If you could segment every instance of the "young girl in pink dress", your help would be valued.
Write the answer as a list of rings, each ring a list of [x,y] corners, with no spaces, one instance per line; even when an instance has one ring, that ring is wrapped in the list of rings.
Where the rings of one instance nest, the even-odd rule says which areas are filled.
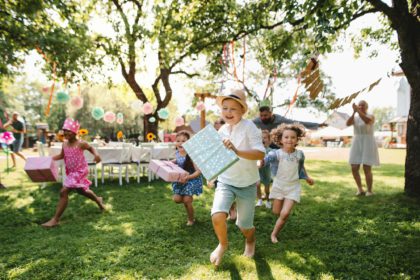
[[[87,150],[94,155],[94,159],[96,163],[100,163],[101,159],[93,147],[92,147],[86,142],[78,140],[76,137],[80,126],[78,122],[69,118],[65,120],[63,127],[65,140],[64,142],[61,153],[53,157],[53,160],[59,160],[64,159],[66,170],[66,177],[63,183],[63,187],[60,191],[60,199],[54,216],[51,220],[41,225],[45,227],[53,227],[59,225],[60,218],[67,206],[69,193],[74,190],[96,202],[101,210],[105,210],[102,197],[97,197],[94,192],[89,189],[91,182],[87,179],[88,173],[88,166],[84,156],[84,150]]]

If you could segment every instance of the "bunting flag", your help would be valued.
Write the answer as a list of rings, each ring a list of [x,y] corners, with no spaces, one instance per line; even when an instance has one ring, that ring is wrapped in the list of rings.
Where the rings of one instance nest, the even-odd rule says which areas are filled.
[[[331,110],[336,109],[347,104],[348,104],[354,100],[360,94],[365,91],[370,92],[373,88],[379,84],[382,79],[382,77],[380,78],[368,86],[350,95],[343,98],[338,98],[336,99],[330,104],[329,109]]]
[[[319,65],[318,61],[314,58],[311,58],[304,70],[301,73],[302,79],[302,83],[303,83],[305,88],[309,93],[310,97],[312,100],[316,99],[319,94],[323,89],[323,83],[320,77]]]
[[[48,116],[49,114],[52,101],[52,96],[53,96],[56,79],[56,64],[57,63],[53,62],[53,69],[52,75],[53,81],[52,85],[50,89],[50,93],[49,100],[44,112],[45,116]],[[35,47],[39,54],[44,58],[45,62],[49,64],[51,63],[47,56],[45,54],[41,49],[39,46],[37,46]]]
[[[299,74],[298,79],[298,85],[295,92],[294,96],[293,96],[291,101],[290,102],[289,106],[285,114],[283,115],[286,116],[287,114],[292,108],[297,100],[299,89],[301,85],[301,78]]]

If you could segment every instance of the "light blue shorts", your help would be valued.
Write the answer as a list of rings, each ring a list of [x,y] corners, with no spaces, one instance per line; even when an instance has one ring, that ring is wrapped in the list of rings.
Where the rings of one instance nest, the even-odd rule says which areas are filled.
[[[255,183],[247,187],[240,188],[218,182],[214,197],[211,215],[221,212],[228,214],[231,206],[236,199],[236,203],[237,217],[236,224],[239,228],[244,229],[250,229],[254,227],[253,224],[255,209],[256,189],[256,185]]]

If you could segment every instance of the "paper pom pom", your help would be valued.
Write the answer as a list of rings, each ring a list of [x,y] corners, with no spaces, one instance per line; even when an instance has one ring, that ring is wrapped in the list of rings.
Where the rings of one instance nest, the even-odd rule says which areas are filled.
[[[105,113],[104,116],[104,121],[109,123],[113,123],[114,122],[116,118],[115,113],[114,113],[110,111],[109,111]]]
[[[205,104],[201,101],[197,103],[196,108],[197,111],[203,111],[205,108]]]
[[[70,98],[69,94],[67,92],[61,91],[56,93],[56,98],[58,102],[63,104],[68,102]]]
[[[122,118],[118,118],[117,117],[116,122],[121,125],[122,123],[123,125],[123,119]]]
[[[158,112],[157,111],[159,118],[160,118],[164,120],[168,119],[169,115],[169,111],[165,108],[160,109]]]
[[[175,120],[175,126],[178,126],[176,127],[184,125],[184,119],[181,117],[177,117]]]
[[[0,133],[0,143],[4,143],[4,144],[8,145],[12,144],[15,140],[14,135],[13,137],[13,133],[9,132],[2,132],[4,133]]]
[[[116,114],[117,119],[123,119],[123,115],[120,111],[118,114],[117,112],[117,116]]]
[[[92,116],[95,120],[99,120],[103,118],[104,114],[104,112],[103,108],[99,107],[94,107],[92,110]]]
[[[151,123],[153,123],[157,120],[156,119],[155,117],[151,117],[147,120]]]
[[[144,103],[143,108],[143,113],[146,115],[151,114],[153,112],[153,108],[152,104],[148,103],[150,102],[145,102],[147,103]]]
[[[73,97],[72,97],[70,101],[70,105],[77,110],[82,108],[83,106],[83,98],[79,96],[75,96]]]
[[[131,103],[131,108],[136,111],[141,111],[143,106],[143,102],[139,100],[136,100]]]

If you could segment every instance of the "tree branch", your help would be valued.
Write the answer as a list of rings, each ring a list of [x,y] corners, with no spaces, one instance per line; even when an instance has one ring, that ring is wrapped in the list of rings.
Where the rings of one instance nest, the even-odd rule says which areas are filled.
[[[392,8],[380,0],[364,0],[368,2],[379,11],[383,12],[386,15],[392,20],[395,16],[395,14],[393,8]],[[398,0],[401,1],[405,1],[403,0]]]
[[[198,73],[192,73],[192,74],[185,72],[187,71],[180,70],[176,70],[178,71],[171,71],[170,74],[183,74],[190,78],[193,78],[195,76],[200,76],[200,74]]]

